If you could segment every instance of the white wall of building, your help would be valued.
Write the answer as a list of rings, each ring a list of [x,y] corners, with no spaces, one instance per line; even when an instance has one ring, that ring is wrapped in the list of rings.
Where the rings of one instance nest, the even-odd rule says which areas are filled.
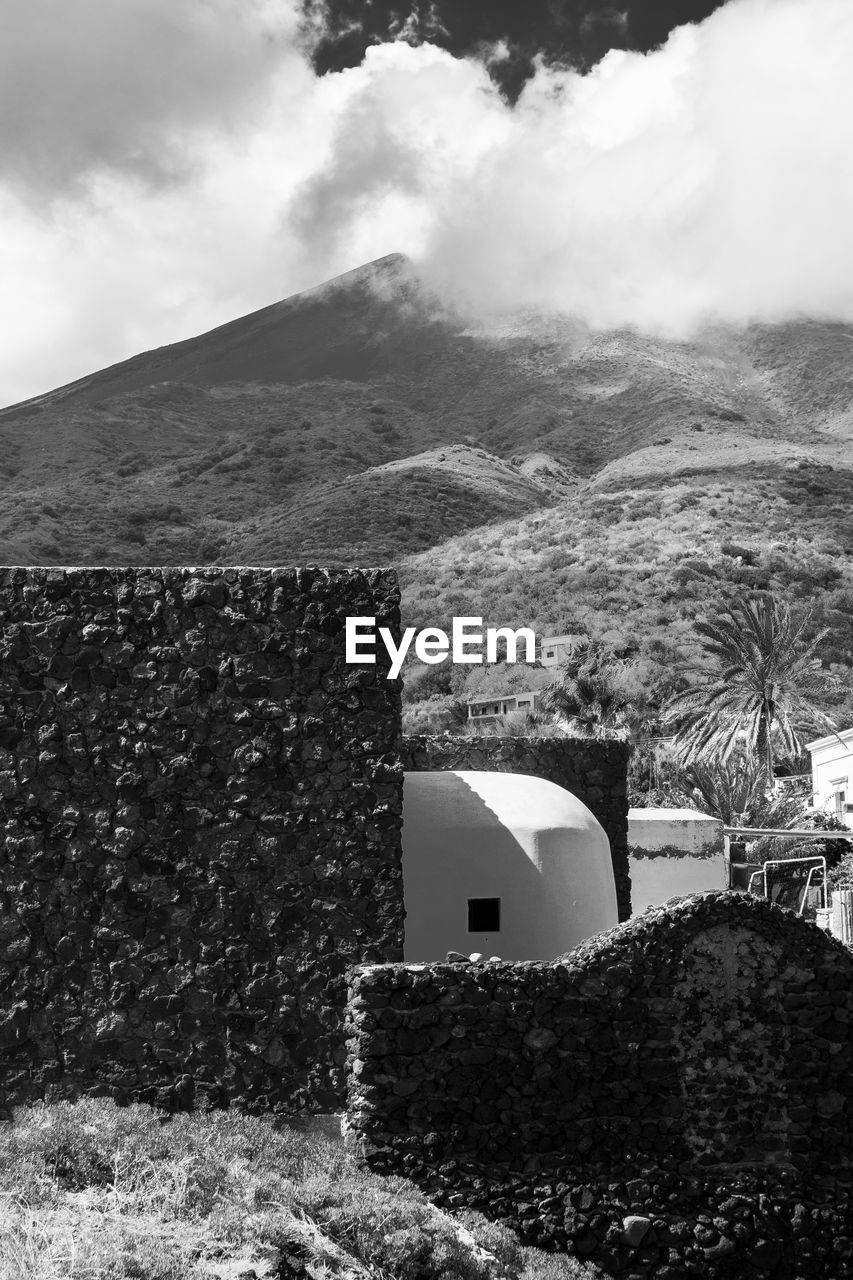
[[[853,829],[853,728],[836,734],[828,735],[806,745],[812,761],[812,778],[813,806],[830,815],[838,817],[848,828]]]
[[[672,897],[728,887],[728,865],[725,855],[722,821],[689,809],[661,808],[633,808],[629,810],[628,835],[632,914],[637,915],[650,906],[660,905]]]
[[[543,636],[540,647],[540,662],[543,667],[553,667],[560,664],[576,646],[580,637],[576,635],[558,635],[556,636]]]
[[[406,913],[404,954],[407,961],[443,960],[448,950],[496,955],[507,960],[550,960],[587,938],[618,923],[617,903],[608,836],[589,809],[571,793],[549,781],[524,774],[463,771],[405,773],[403,815],[403,870]],[[468,932],[468,899],[500,899],[500,930],[495,932]]]
[[[488,720],[501,719],[519,709],[533,710],[541,700],[544,691],[538,689],[503,695],[487,695],[474,698],[467,702],[469,720]]]

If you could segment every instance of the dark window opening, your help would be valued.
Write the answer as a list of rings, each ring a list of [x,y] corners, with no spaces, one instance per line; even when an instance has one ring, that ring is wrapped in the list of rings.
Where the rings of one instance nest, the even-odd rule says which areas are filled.
[[[496,932],[500,930],[500,898],[475,898],[468,900],[468,932]]]

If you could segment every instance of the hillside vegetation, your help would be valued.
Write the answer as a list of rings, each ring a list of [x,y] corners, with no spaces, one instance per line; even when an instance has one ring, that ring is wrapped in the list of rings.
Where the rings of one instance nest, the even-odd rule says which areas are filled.
[[[424,290],[407,260],[393,254],[330,283],[185,342],[158,349],[0,413],[0,558],[9,563],[393,563],[401,570],[406,623],[444,625],[451,614],[482,614],[488,622],[586,634],[640,649],[653,682],[666,684],[697,619],[715,614],[735,593],[765,585],[812,609],[814,629],[829,628],[821,655],[849,685],[853,591],[853,326],[811,321],[741,330],[709,329],[686,343],[627,332],[597,333],[562,317],[509,317],[485,327],[450,313]],[[843,692],[839,712],[853,722],[853,695]]]
[[[410,624],[447,626],[452,615],[482,615],[487,625],[531,625],[540,633],[582,634],[608,642],[616,651],[635,650],[648,663],[648,679],[662,697],[672,689],[676,666],[692,651],[695,620],[714,616],[745,591],[768,589],[812,612],[812,631],[828,628],[821,656],[846,689],[833,709],[843,720],[853,723],[853,626],[853,524],[844,475],[811,469],[789,473],[770,468],[759,475],[720,473],[663,481],[648,480],[608,491],[589,490],[576,501],[452,539],[424,554],[403,560],[404,614]],[[470,683],[470,674],[459,671],[454,684],[458,693]]]

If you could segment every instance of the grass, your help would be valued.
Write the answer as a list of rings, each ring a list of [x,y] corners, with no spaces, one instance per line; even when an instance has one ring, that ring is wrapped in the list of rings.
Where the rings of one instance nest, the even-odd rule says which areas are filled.
[[[332,1141],[308,1121],[275,1122],[230,1111],[183,1114],[168,1119],[146,1105],[121,1108],[104,1098],[20,1108],[0,1131],[0,1280],[199,1280],[254,1275],[257,1279],[290,1273],[288,1266],[316,1280],[579,1280],[594,1274],[575,1260],[522,1247],[508,1229],[469,1212],[457,1220],[436,1208],[404,1179],[378,1177],[363,1169],[339,1142]]]

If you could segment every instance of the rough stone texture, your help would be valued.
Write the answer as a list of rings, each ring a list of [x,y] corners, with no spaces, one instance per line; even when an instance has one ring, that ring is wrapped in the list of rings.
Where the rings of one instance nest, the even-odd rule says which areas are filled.
[[[630,747],[625,742],[579,739],[486,737],[458,738],[447,736],[412,736],[404,739],[403,756],[405,770],[437,770],[450,769],[485,770],[526,773],[547,779],[569,790],[587,805],[604,828],[610,842],[620,920],[627,920],[631,914],[631,896],[628,863],[628,823],[627,770]]]
[[[304,1106],[328,1110],[342,1099],[342,1012],[347,964],[402,958],[400,706],[398,682],[385,680],[385,668],[345,664],[343,624],[347,614],[372,615],[396,630],[399,626],[397,577],[389,571],[158,568],[154,569],[0,569],[0,820],[4,849],[0,865],[0,1104],[84,1090],[179,1107],[204,1100],[260,1109]]]
[[[853,1158],[853,956],[847,948],[789,912],[747,895],[720,891],[675,901],[589,940],[557,962],[369,966],[352,971],[347,1019],[349,1087],[348,1137],[376,1168],[415,1177],[445,1205],[471,1205],[515,1223],[528,1239],[596,1261],[617,1277],[671,1280],[692,1276],[844,1280],[853,1276],[853,1212],[849,1199]]]

